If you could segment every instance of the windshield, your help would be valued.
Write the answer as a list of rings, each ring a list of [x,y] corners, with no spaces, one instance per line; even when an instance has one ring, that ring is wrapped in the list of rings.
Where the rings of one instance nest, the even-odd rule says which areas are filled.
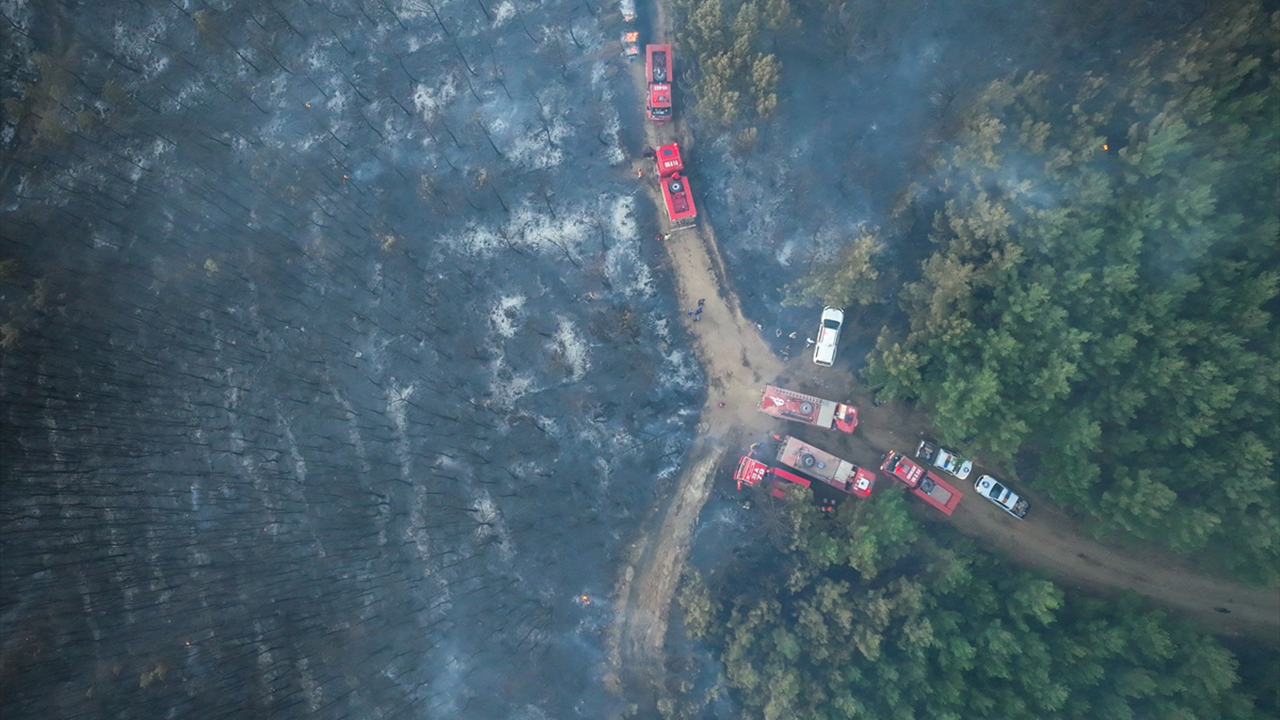
[[[999,483],[993,483],[992,485],[990,495],[997,497],[1003,495],[1005,492],[1005,488]]]
[[[837,330],[840,328],[840,322],[834,320],[828,319],[823,322],[823,326],[828,329]]]

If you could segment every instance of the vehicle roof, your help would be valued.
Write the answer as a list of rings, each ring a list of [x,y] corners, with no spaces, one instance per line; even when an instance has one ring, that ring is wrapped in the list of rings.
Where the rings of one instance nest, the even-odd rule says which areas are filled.
[[[684,169],[678,143],[672,143],[671,144],[659,146],[655,152],[657,169],[661,177],[665,177],[668,175],[679,172]]]
[[[924,474],[924,468],[910,458],[904,453],[894,451],[887,454],[881,469],[913,488]]]
[[[645,46],[646,48],[646,54],[647,62],[652,62],[655,55],[659,53],[663,54],[662,61],[662,66],[664,70],[669,70],[672,55],[670,44],[649,44]],[[649,72],[652,72],[652,68],[649,68]]]
[[[832,365],[836,354],[839,335],[839,325],[843,323],[844,312],[838,308],[826,307],[822,312],[813,359],[816,364],[827,366]],[[837,327],[828,327],[828,323],[834,323]]]
[[[975,482],[975,490],[981,495],[1004,509],[1012,515],[1020,519],[1025,518],[1030,504],[1017,493],[990,475],[981,475]],[[1000,492],[995,491],[998,486]]]
[[[744,482],[750,485],[756,484],[764,477],[767,472],[768,468],[766,464],[755,459],[748,455],[740,458],[738,467],[734,474],[734,478],[740,483]]]
[[[829,427],[833,420],[836,403],[811,396],[776,387],[768,384],[762,393],[759,410],[775,417],[794,420],[811,424],[817,424]]]
[[[758,410],[775,417],[807,423],[852,434],[858,424],[858,409],[851,404],[839,403],[772,385],[766,385],[762,393]],[[806,413],[804,403],[811,403]]]
[[[674,173],[661,179],[660,185],[668,212],[669,219],[674,223],[683,220],[690,220],[696,217],[696,209],[686,177]],[[671,187],[673,181],[680,181],[681,189],[673,194]]]
[[[911,491],[944,513],[950,515],[961,499],[963,494],[944,480],[938,474],[926,471],[920,484]]]
[[[989,475],[982,475],[975,483],[975,489],[981,494],[994,499],[1001,499],[993,494],[997,488],[1011,496],[1012,500],[1016,501],[1018,495],[1001,482]]]
[[[770,470],[771,474],[776,477],[806,487],[811,487],[811,481],[803,476],[788,471],[784,469],[775,467]]]
[[[870,471],[857,466],[850,493],[860,497],[868,497],[871,493],[874,487],[876,476]]]
[[[836,352],[836,344],[833,342],[825,342],[820,338],[815,349],[814,358],[815,362],[829,365],[833,363]]]

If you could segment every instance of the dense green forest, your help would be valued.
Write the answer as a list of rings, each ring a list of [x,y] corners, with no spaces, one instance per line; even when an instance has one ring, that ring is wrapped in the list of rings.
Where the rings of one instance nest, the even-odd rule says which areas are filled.
[[[1280,236],[1280,18],[1246,2],[1172,42],[1157,43],[1111,76],[1023,74],[991,84],[964,114],[955,141],[940,156],[928,180],[911,189],[909,203],[934,212],[931,254],[900,296],[908,326],[884,328],[865,374],[883,397],[916,398],[948,441],[969,438],[986,461],[1018,465],[1023,480],[1048,493],[1059,505],[1089,514],[1092,529],[1158,542],[1182,552],[1196,552],[1248,582],[1280,585],[1280,496],[1274,454],[1280,443],[1280,329],[1277,318]],[[848,262],[866,264],[861,254],[851,253]]]
[[[813,506],[807,492],[797,488],[783,503],[761,496],[759,508],[776,516],[772,543],[764,540],[720,573],[706,576],[691,571],[679,596],[690,633],[719,647],[727,683],[736,691],[746,718],[780,719],[975,720],[983,718],[1113,720],[1147,718],[1187,720],[1266,717],[1274,698],[1256,699],[1240,685],[1237,660],[1214,640],[1142,607],[1136,599],[1106,602],[1066,593],[1050,581],[1013,570],[978,551],[962,536],[925,534],[907,512],[903,492],[883,491],[866,501],[847,501],[829,516]],[[668,717],[696,714],[697,702],[666,702]]]
[[[770,49],[778,32],[796,27],[789,0],[675,0],[670,7],[677,19],[677,44],[681,56],[690,58],[691,70],[684,75],[685,87],[695,99],[693,105],[698,118],[716,131],[736,130],[735,145],[740,150],[749,149],[759,136],[755,123],[768,119],[777,106],[776,90],[781,70],[779,59]]]

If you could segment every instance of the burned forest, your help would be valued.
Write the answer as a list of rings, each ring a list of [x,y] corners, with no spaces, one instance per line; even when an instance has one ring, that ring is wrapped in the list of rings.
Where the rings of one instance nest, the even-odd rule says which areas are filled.
[[[1110,143],[1158,114],[1161,67],[1221,46],[1240,53],[1205,65],[1236,84],[1207,100],[1188,59],[1178,99],[1227,117],[1199,177],[1256,189],[1230,207],[1189,191],[1160,210],[1225,236],[1248,227],[1249,249],[1214,266],[1212,301],[1199,313],[1194,277],[1178,287],[1199,323],[1189,354],[1210,354],[1216,329],[1240,319],[1247,354],[1226,368],[1254,410],[1274,397],[1274,223],[1267,225],[1269,134],[1244,130],[1275,107],[1275,64],[1243,30],[1187,41],[1240,7],[1273,37],[1280,22],[1272,3],[965,2],[858,0],[133,0],[0,0],[0,713],[6,718],[497,718],[942,717],[1261,717],[1280,705],[1274,681],[1275,534],[1262,475],[1201,492],[1217,510],[1157,513],[1131,500],[1101,511],[1114,487],[1193,492],[1147,465],[1091,477],[1038,471],[1071,450],[1036,444],[1054,429],[1025,417],[1059,417],[1050,386],[1084,365],[1044,347],[1000,342],[1002,367],[1048,398],[1011,415],[996,388],[967,403],[974,339],[921,323],[959,286],[988,301],[1023,278],[953,283],[948,268],[1001,261],[945,227],[991,216],[988,195],[1006,200],[1016,221],[1052,208],[1096,207],[1063,192],[1048,202],[1030,156],[1070,148],[1068,189],[1096,200],[1092,132]],[[871,469],[904,438],[958,441],[1027,487],[1036,509],[1024,524],[969,494],[953,518],[927,517],[884,476],[842,504],[801,492],[738,492],[733,461],[791,430],[758,410],[761,388],[773,382],[856,406],[842,433],[801,432]],[[1148,416],[1174,406],[1223,430],[1199,453],[1171,434],[1162,446],[1202,464],[1219,451],[1270,464],[1275,415],[1234,413],[1226,396],[1187,398],[1177,372],[1151,373],[1167,384]],[[1055,319],[1040,286],[1069,297],[1077,286],[1047,280],[1064,256],[1101,275],[1110,255],[1084,253],[1064,230],[1016,305]],[[834,367],[818,369],[806,345],[825,304],[848,312]],[[1108,544],[1135,570],[1103,567],[1075,541]],[[1090,377],[1082,396],[1111,409],[1111,387]],[[1252,537],[1224,541],[1240,507]],[[902,691],[884,684],[895,676],[938,691]],[[1115,181],[1137,196],[1164,179],[1150,180]],[[652,76],[650,44],[662,43],[662,78]],[[986,138],[988,176],[969,174]],[[1072,437],[1098,438],[1072,413]],[[1252,161],[1231,166],[1243,135]],[[1153,255],[1132,237],[1129,259]],[[684,164],[663,169],[664,148]]]
[[[622,173],[622,129],[599,7],[486,1],[474,3],[6,4],[2,417],[4,590],[0,698],[9,717],[601,717],[607,704],[594,674],[614,555],[689,441],[699,385],[697,363],[673,341],[647,220]]]

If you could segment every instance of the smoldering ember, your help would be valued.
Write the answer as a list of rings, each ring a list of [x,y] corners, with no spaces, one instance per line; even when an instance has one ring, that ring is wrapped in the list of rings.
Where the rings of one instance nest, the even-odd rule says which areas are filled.
[[[1145,3],[888,0],[187,0],[114,2],[4,0],[0,204],[0,707],[5,718],[491,718],[1274,717],[1280,710],[1280,502],[1273,462],[1280,435],[1276,306],[1280,12],[1273,1]]]

